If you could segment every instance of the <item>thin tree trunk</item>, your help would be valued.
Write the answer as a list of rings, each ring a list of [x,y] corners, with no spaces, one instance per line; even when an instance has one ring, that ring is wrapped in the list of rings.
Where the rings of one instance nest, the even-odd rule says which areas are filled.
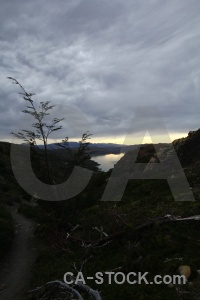
[[[48,159],[47,146],[45,141],[44,140],[44,145],[45,151],[44,149],[45,153],[45,160],[47,171],[48,179],[48,183],[51,184],[52,184],[52,181],[50,173],[49,163]]]

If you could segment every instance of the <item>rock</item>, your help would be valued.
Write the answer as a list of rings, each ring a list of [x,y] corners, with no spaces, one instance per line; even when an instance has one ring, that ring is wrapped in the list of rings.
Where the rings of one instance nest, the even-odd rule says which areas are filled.
[[[182,266],[179,266],[178,270],[180,275],[184,275],[187,280],[190,278],[191,274],[191,270],[190,266],[184,265],[180,265]]]

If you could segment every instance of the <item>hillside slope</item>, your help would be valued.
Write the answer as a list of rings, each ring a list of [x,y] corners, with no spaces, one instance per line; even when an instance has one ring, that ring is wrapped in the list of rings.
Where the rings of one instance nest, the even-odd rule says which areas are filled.
[[[32,288],[43,285],[49,281],[58,279],[62,281],[64,273],[71,272],[77,275],[77,270],[82,269],[84,276],[94,276],[95,272],[119,271],[125,274],[130,272],[143,273],[148,272],[148,280],[153,281],[155,275],[179,275],[179,266],[187,266],[192,270],[187,284],[148,284],[118,284],[114,283],[110,284],[105,280],[101,286],[92,281],[86,283],[96,290],[101,290],[101,296],[103,300],[110,300],[117,299],[121,300],[144,299],[160,300],[193,299],[198,300],[200,293],[200,279],[197,272],[200,268],[200,254],[199,218],[194,216],[200,216],[200,184],[199,167],[200,161],[199,148],[200,140],[199,129],[188,136],[173,143],[195,197],[196,201],[192,202],[183,202],[175,201],[166,180],[129,180],[121,202],[110,201],[106,202],[100,201],[107,186],[111,172],[95,172],[87,188],[80,194],[72,199],[58,203],[53,203],[37,200],[35,207],[25,203],[25,194],[22,201],[19,195],[20,212],[33,219],[38,223],[35,233],[42,246],[39,250],[39,254],[33,269],[33,276],[30,282]],[[68,297],[56,285],[50,289],[46,288],[33,292],[31,299],[64,299]],[[144,162],[150,164],[152,159],[157,160],[155,150],[152,145],[141,146],[136,162]],[[167,145],[160,145],[162,155],[161,158],[170,160]],[[4,196],[15,193],[14,184],[11,190],[3,192]],[[127,159],[131,156],[129,151],[122,159]],[[84,300],[90,298],[83,293]],[[27,197],[28,201],[36,201]],[[20,194],[20,189],[16,193]]]

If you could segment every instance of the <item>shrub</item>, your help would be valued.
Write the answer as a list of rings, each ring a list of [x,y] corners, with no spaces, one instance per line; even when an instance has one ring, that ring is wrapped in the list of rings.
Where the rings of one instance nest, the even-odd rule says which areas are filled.
[[[9,213],[3,205],[0,205],[0,246],[1,244],[0,251],[0,260],[4,256],[10,247],[12,243],[14,236],[14,225],[11,214]]]

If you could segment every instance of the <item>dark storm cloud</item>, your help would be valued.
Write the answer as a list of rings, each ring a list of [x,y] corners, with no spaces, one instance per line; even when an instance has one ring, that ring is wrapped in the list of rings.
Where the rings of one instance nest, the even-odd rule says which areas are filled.
[[[41,101],[50,100],[57,106],[54,111],[56,117],[63,117],[67,118],[63,124],[68,130],[67,135],[63,129],[56,138],[65,136],[80,137],[81,130],[90,128],[95,136],[111,136],[125,135],[130,127],[136,106],[157,105],[160,110],[166,125],[170,132],[185,132],[199,128],[199,91],[200,61],[199,57],[200,37],[200,4],[198,0],[151,0],[147,1],[137,0],[113,0],[109,1],[91,0],[48,1],[2,0],[0,14],[0,69],[1,75],[0,102],[0,133],[3,138],[8,137],[10,131],[21,129],[32,123],[27,116],[19,112],[26,107],[24,101],[17,95],[19,91],[18,86],[12,84],[6,77],[11,76],[16,78],[26,87],[28,91],[37,93],[36,99]],[[67,105],[75,106],[74,110],[67,109]],[[141,130],[136,126],[133,131]],[[71,124],[74,119],[75,125]]]

